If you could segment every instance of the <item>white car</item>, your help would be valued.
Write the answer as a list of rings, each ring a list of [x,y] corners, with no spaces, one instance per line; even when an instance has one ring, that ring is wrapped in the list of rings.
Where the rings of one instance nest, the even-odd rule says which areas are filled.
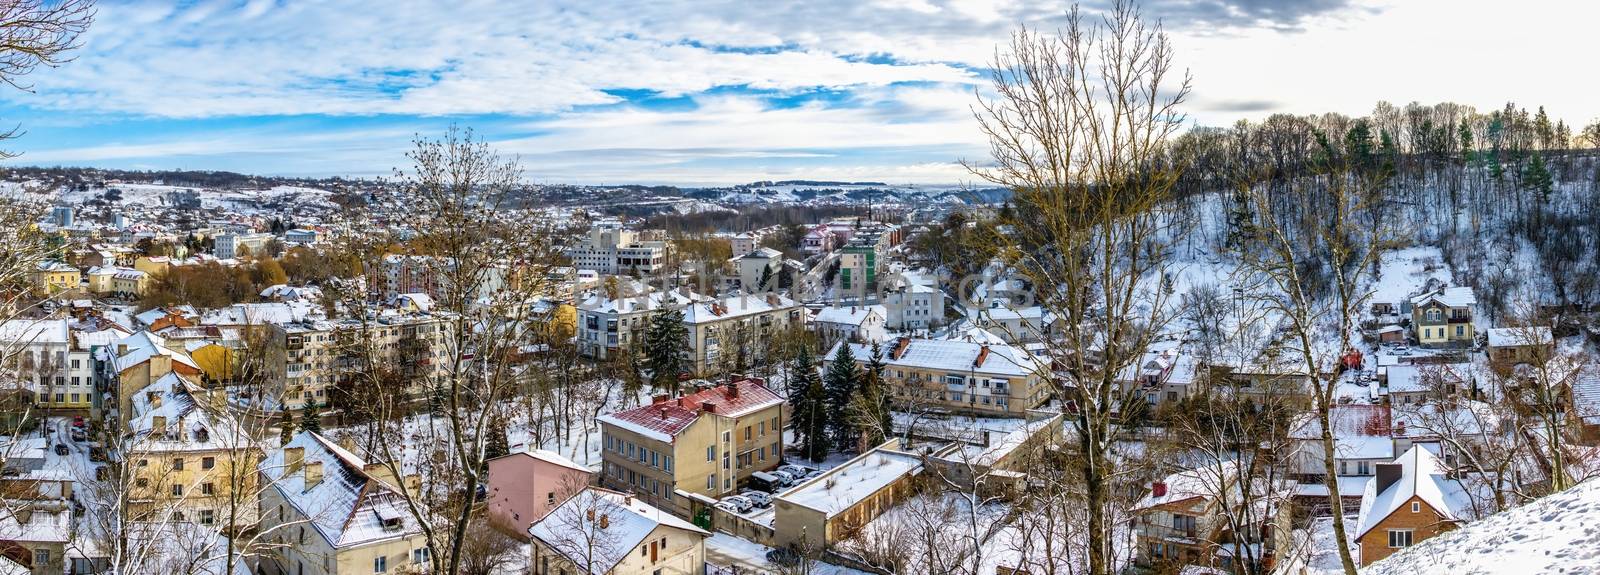
[[[766,508],[771,506],[772,502],[769,494],[765,492],[752,490],[741,491],[740,496],[751,501],[756,508]]]
[[[727,504],[737,510],[739,514],[747,513],[754,508],[754,504],[750,499],[737,495],[725,497],[719,502]]]

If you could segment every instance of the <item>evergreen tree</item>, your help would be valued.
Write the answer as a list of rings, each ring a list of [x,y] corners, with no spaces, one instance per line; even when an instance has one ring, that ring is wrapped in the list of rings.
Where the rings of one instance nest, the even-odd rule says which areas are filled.
[[[1254,237],[1254,214],[1250,198],[1246,189],[1242,185],[1233,195],[1228,216],[1228,235],[1226,241],[1227,245],[1232,248],[1238,248]]]
[[[1466,165],[1470,164],[1473,153],[1473,135],[1470,127],[1467,122],[1463,122],[1459,125],[1458,136],[1461,153],[1462,164]]]
[[[1351,165],[1363,170],[1368,170],[1375,164],[1371,128],[1369,122],[1365,119],[1358,119],[1345,135],[1345,153],[1349,160]]]
[[[825,389],[816,372],[809,349],[803,346],[795,361],[793,372],[788,383],[789,395],[788,399],[791,409],[790,425],[795,434],[797,444],[803,454],[814,461],[821,461],[829,453],[829,442],[827,436],[827,398]]]
[[[875,445],[883,443],[892,431],[892,412],[890,407],[888,390],[883,377],[886,369],[880,345],[875,341],[871,347],[871,352],[863,376],[861,390],[857,399],[857,406],[862,418],[861,426],[868,445]]]
[[[315,433],[321,433],[322,430],[319,417],[315,408],[309,400],[304,405],[299,424],[301,429]]]
[[[289,443],[292,439],[296,431],[296,427],[294,418],[289,410],[286,409],[281,411],[280,432],[280,445]]]
[[[771,265],[763,267],[761,276],[756,287],[756,292],[765,292],[770,290],[773,286],[772,281],[773,273]]]
[[[840,450],[850,449],[859,439],[859,431],[855,421],[850,413],[850,407],[853,399],[861,387],[862,375],[848,343],[841,343],[824,377],[826,396],[829,433]]]
[[[678,386],[678,376],[688,369],[684,351],[688,349],[688,333],[683,324],[683,315],[680,310],[663,308],[652,316],[646,335],[645,350],[646,367],[650,370],[652,384],[657,388],[676,393]]]
[[[1524,169],[1522,175],[1522,181],[1525,188],[1535,193],[1537,197],[1541,207],[1548,205],[1553,189],[1553,179],[1541,154],[1535,153]]]
[[[793,273],[790,267],[786,264],[781,266],[777,276],[777,287],[781,290],[787,290],[793,288]]]

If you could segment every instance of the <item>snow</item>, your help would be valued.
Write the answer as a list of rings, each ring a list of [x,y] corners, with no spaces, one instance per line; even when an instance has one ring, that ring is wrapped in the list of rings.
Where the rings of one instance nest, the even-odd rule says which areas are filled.
[[[851,460],[777,497],[782,500],[822,512],[830,517],[843,511],[907,475],[919,473],[923,467],[920,459],[913,455],[882,449],[874,449]]]
[[[1522,507],[1497,514],[1450,532],[1434,537],[1366,567],[1362,572],[1367,575],[1506,575],[1530,573],[1600,573],[1600,547],[1594,544],[1600,529],[1600,481],[1591,480]]]
[[[571,497],[529,528],[530,535],[544,542],[554,551],[559,553],[572,547],[572,543],[587,537],[570,533],[576,529],[594,529],[580,525],[572,525],[574,521],[588,522],[604,518],[608,523],[603,527],[605,544],[581,550],[599,555],[591,561],[578,560],[579,564],[586,563],[594,575],[609,573],[612,567],[636,547],[659,526],[663,526],[708,535],[705,531],[667,512],[661,510],[627,494],[591,487]]]
[[[1447,477],[1445,467],[1428,451],[1420,446],[1414,446],[1394,462],[1402,465],[1400,478],[1381,492],[1377,492],[1377,481],[1370,483],[1364,493],[1354,537],[1358,539],[1379,524],[1412,498],[1416,497],[1431,507],[1446,521],[1468,520],[1472,507],[1460,482]]]
[[[767,560],[767,555],[773,548],[723,533],[718,532],[711,535],[705,542],[707,562],[714,568],[727,567],[737,567],[741,573],[749,573],[752,569],[759,573],[777,572],[779,568]],[[808,572],[812,575],[866,575],[866,572],[825,563],[819,562]],[[719,571],[707,570],[708,575],[730,572],[731,568]]]

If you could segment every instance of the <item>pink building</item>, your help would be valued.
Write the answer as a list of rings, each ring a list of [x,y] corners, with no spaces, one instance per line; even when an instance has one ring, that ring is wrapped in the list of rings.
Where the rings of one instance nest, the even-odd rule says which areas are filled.
[[[528,540],[528,528],[573,494],[579,492],[590,483],[592,472],[556,453],[539,448],[495,458],[488,462],[488,509],[491,525],[504,532],[524,541]]]

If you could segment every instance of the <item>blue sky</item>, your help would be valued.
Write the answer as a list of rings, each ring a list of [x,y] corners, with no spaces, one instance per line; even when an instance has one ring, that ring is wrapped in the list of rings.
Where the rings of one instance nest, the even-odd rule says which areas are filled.
[[[81,165],[143,169],[212,169],[287,175],[385,175],[402,163],[413,134],[436,135],[452,124],[471,127],[506,153],[520,156],[530,181],[575,183],[729,183],[768,179],[838,179],[925,183],[970,182],[956,161],[983,158],[985,148],[968,109],[985,82],[985,64],[1019,22],[1048,29],[1060,23],[1066,3],[959,0],[760,2],[437,2],[342,0],[311,3],[263,0],[160,2],[105,1],[76,61],[32,76],[33,91],[0,93],[0,119],[28,132],[8,149],[25,153],[10,164]],[[1595,81],[1558,58],[1529,58],[1527,54],[1587,53],[1589,8],[1548,0],[1526,0],[1513,11],[1491,2],[1323,0],[1148,0],[1145,11],[1164,20],[1196,88],[1187,110],[1195,122],[1217,125],[1276,112],[1365,114],[1380,98],[1395,102],[1453,100],[1491,110],[1511,98],[1579,125],[1600,112],[1592,95]]]

